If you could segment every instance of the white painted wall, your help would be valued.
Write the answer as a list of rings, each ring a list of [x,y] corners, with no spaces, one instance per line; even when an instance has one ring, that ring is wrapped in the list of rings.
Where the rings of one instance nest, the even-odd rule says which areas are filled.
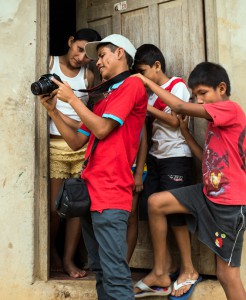
[[[0,54],[1,58],[0,65],[0,147],[0,201],[1,205],[0,214],[1,231],[0,236],[0,299],[7,300],[24,300],[29,299],[36,300],[63,299],[69,297],[73,299],[95,299],[94,283],[88,282],[47,282],[35,280],[37,273],[34,277],[34,248],[34,239],[38,239],[35,228],[40,220],[34,219],[34,212],[36,204],[34,189],[35,165],[35,100],[30,91],[30,85],[36,78],[36,66],[40,60],[36,56],[36,44],[38,23],[36,23],[37,7],[38,0],[0,0]],[[217,13],[219,62],[228,70],[232,85],[232,99],[238,102],[246,109],[245,84],[246,56],[246,20],[245,16],[246,6],[246,0],[216,0]],[[211,283],[211,285],[204,283],[197,287],[192,299],[199,299],[208,300],[214,298],[221,300],[225,299],[222,291],[218,284]],[[244,247],[242,271],[243,280],[246,286],[246,256]]]

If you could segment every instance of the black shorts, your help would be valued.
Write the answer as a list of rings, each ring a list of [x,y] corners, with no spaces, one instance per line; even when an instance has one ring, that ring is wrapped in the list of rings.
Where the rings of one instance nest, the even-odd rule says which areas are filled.
[[[190,185],[193,183],[192,173],[193,159],[190,157],[173,157],[169,158],[159,159],[149,154],[147,161],[148,172],[147,177],[144,183],[144,187],[143,191],[140,196],[139,205],[139,216],[140,220],[148,220],[148,198],[151,194],[162,191],[173,189]],[[181,214],[176,214],[168,216],[168,222],[169,226],[181,226],[186,225],[185,217]]]
[[[186,214],[187,224],[190,230],[193,234],[196,230],[198,233],[198,239],[210,248],[214,253],[220,257],[230,265],[236,267],[240,266],[244,234],[246,223],[246,206],[235,205],[235,206],[222,205],[211,202],[203,193],[203,184],[198,184],[190,186],[172,190],[169,191],[178,201],[188,209],[191,214]]]

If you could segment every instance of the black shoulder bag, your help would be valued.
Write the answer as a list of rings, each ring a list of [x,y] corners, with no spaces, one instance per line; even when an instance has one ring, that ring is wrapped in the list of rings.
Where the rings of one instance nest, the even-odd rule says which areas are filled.
[[[55,207],[58,214],[61,218],[88,217],[90,212],[90,208],[91,202],[87,187],[85,182],[83,178],[67,178],[64,182],[59,192],[55,202]],[[93,144],[91,151],[89,155],[83,164],[82,171],[87,165],[89,160],[97,145],[99,140],[96,138]]]

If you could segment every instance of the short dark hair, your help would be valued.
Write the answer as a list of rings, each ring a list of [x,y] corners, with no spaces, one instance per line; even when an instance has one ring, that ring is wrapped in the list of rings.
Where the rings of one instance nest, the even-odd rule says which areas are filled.
[[[100,35],[96,30],[89,28],[83,28],[79,30],[73,35],[72,36],[74,37],[74,41],[79,40],[84,40],[90,42],[96,41],[100,41],[101,40],[101,36]]]
[[[203,62],[201,63],[200,63],[194,68],[190,74],[188,81],[188,86],[192,89],[198,86],[199,85],[205,85],[211,87],[215,89],[218,87],[221,82],[225,82],[226,86],[226,95],[230,97],[231,87],[229,77],[226,71],[221,65],[209,62]]]
[[[112,52],[114,53],[115,52],[118,47],[119,49],[119,47],[111,43],[100,43],[97,47],[97,51],[101,46],[105,46],[108,47],[111,51]],[[127,64],[130,70],[131,66],[132,68],[133,61],[132,57],[125,51],[126,61],[127,59]]]
[[[89,28],[83,28],[70,35],[70,38],[72,35],[73,39],[74,37],[73,42],[83,40],[89,42],[99,41],[102,39],[100,35],[96,30]],[[62,53],[64,54],[68,52],[69,48],[67,41],[65,45],[64,44],[64,49]]]
[[[151,67],[153,67],[154,63],[157,61],[159,61],[161,65],[161,69],[164,74],[166,70],[166,65],[164,56],[161,51],[158,47],[152,44],[144,44],[137,48],[137,49],[134,60],[134,69],[139,65],[141,64],[148,65]]]

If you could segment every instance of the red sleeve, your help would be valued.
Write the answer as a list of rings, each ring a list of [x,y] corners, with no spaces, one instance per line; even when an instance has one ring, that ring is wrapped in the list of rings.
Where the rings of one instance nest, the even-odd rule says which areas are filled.
[[[87,136],[88,137],[89,137],[91,132],[90,131],[86,126],[87,125],[82,124],[80,128],[78,129],[78,133],[79,132]]]
[[[129,114],[132,110],[134,106],[140,105],[139,101],[145,97],[146,93],[145,87],[140,79],[136,77],[129,77],[114,91],[108,96],[108,103],[104,112],[102,116],[106,118],[111,118],[117,121],[122,125]]]
[[[226,100],[226,101],[204,104],[205,109],[209,114],[213,120],[213,126],[225,126],[225,127],[229,126],[233,126],[235,123],[235,118],[237,118],[237,110],[236,103],[233,102],[229,100]]]

